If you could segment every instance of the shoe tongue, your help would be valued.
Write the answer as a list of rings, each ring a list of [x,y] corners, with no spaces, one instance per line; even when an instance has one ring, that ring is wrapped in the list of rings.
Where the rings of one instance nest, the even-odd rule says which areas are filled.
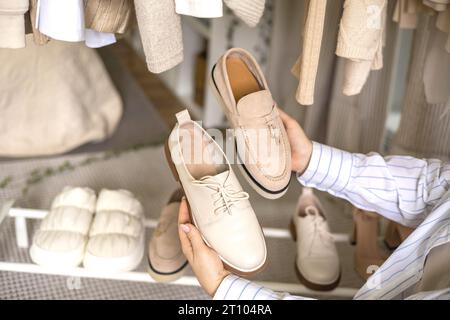
[[[268,114],[272,111],[273,107],[273,100],[271,94],[268,90],[262,90],[247,95],[243,97],[239,100],[237,104],[237,108],[239,115],[247,117],[259,117],[264,116]]]
[[[305,208],[305,211],[308,215],[321,217],[321,216],[318,209],[316,207],[312,206],[309,206]]]
[[[229,170],[225,170],[225,171],[218,174],[214,176],[214,179],[219,182],[223,184],[226,180],[228,177],[230,172]]]

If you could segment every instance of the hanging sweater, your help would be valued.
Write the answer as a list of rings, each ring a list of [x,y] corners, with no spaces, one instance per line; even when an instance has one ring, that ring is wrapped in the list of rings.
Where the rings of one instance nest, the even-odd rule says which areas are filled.
[[[312,105],[314,102],[314,94],[315,84],[320,54],[325,17],[327,4],[327,0],[310,0],[306,2],[307,13],[304,30],[302,52],[291,71],[299,80],[299,85],[296,92],[296,100],[302,105]]]
[[[25,21],[24,14],[28,11],[29,5],[29,0],[18,0],[14,1],[8,0],[0,0],[0,48],[21,48],[25,47]]]
[[[224,0],[224,3],[232,10],[235,15],[245,22],[248,26],[253,27],[257,25],[261,18],[264,12],[265,0]]]
[[[346,0],[344,4],[344,11],[341,20],[338,37],[338,42],[336,52],[338,56],[348,59],[345,70],[343,92],[346,95],[354,95],[359,94],[368,77],[371,69],[379,70],[382,66],[383,29],[384,30],[387,0],[368,0],[364,1],[356,0]]]
[[[99,32],[116,33],[124,34],[126,30],[132,13],[132,0],[85,0],[85,27]]]
[[[221,17],[223,14],[223,5],[222,0],[175,0],[176,8],[176,12],[179,14],[193,16],[201,18],[212,18]],[[251,27],[255,27],[258,23],[263,14],[265,5],[265,0],[224,0],[223,2],[232,10],[234,14]]]
[[[169,69],[180,63],[183,59],[183,47],[181,25],[180,17],[175,11],[175,4],[173,0],[134,0],[137,20],[147,64],[149,70],[154,73],[160,73]]]

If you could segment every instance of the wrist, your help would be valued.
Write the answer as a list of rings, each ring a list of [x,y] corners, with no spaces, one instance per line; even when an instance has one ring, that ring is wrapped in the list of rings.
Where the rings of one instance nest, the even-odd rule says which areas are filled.
[[[313,145],[312,142],[308,138],[307,142],[304,143],[298,146],[298,158],[296,162],[293,166],[293,171],[298,172],[296,173],[302,174],[307,168],[311,159],[313,149]]]
[[[219,276],[216,281],[214,287],[213,285],[210,291],[209,289],[207,293],[212,297],[214,297],[218,289],[222,283],[225,278],[229,275],[230,275],[230,272],[224,270]]]

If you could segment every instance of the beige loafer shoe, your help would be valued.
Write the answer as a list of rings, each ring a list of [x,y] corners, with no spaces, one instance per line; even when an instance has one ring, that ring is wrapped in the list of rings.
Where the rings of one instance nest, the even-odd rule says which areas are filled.
[[[250,275],[260,271],[265,265],[267,253],[264,235],[248,198],[248,194],[244,192],[221,148],[203,128],[191,119],[188,112],[185,110],[176,114],[178,122],[171,133],[166,148],[166,154],[170,166],[175,177],[181,184],[189,204],[192,223],[199,229],[206,244],[216,251],[224,263],[226,268],[240,275]]]
[[[154,232],[149,245],[148,260],[149,266],[148,271],[154,280],[160,282],[169,282],[174,281],[181,277],[184,273],[188,263],[182,251],[178,233],[178,216],[180,203],[184,192],[178,188],[172,195],[166,206],[162,210],[157,227]]]
[[[272,97],[265,78],[256,60],[245,50],[238,48],[234,48],[227,51],[218,61],[212,70],[211,79],[211,86],[217,97],[234,131],[239,167],[245,178],[256,191],[265,198],[274,199],[281,197],[287,191],[291,175],[291,158],[290,147],[286,132],[278,113],[278,108]]]

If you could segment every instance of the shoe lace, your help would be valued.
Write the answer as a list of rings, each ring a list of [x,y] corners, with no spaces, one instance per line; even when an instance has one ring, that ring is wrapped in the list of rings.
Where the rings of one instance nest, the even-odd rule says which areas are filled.
[[[249,194],[243,191],[233,189],[230,185],[226,185],[226,181],[222,183],[212,176],[206,176],[198,180],[194,180],[192,183],[195,185],[208,188],[213,190],[216,192],[212,196],[215,209],[214,210],[214,214],[217,215],[221,213],[227,213],[231,216],[231,207],[237,203],[244,200],[249,199]]]
[[[327,224],[325,220],[318,212],[316,208],[312,206],[308,206],[304,211],[312,217],[313,227],[311,234],[312,239],[309,246],[308,255],[312,255],[314,251],[313,247],[316,241],[320,241],[326,248],[331,249],[333,245],[334,241],[333,242],[333,237],[327,228]],[[312,210],[315,214],[311,214]]]

